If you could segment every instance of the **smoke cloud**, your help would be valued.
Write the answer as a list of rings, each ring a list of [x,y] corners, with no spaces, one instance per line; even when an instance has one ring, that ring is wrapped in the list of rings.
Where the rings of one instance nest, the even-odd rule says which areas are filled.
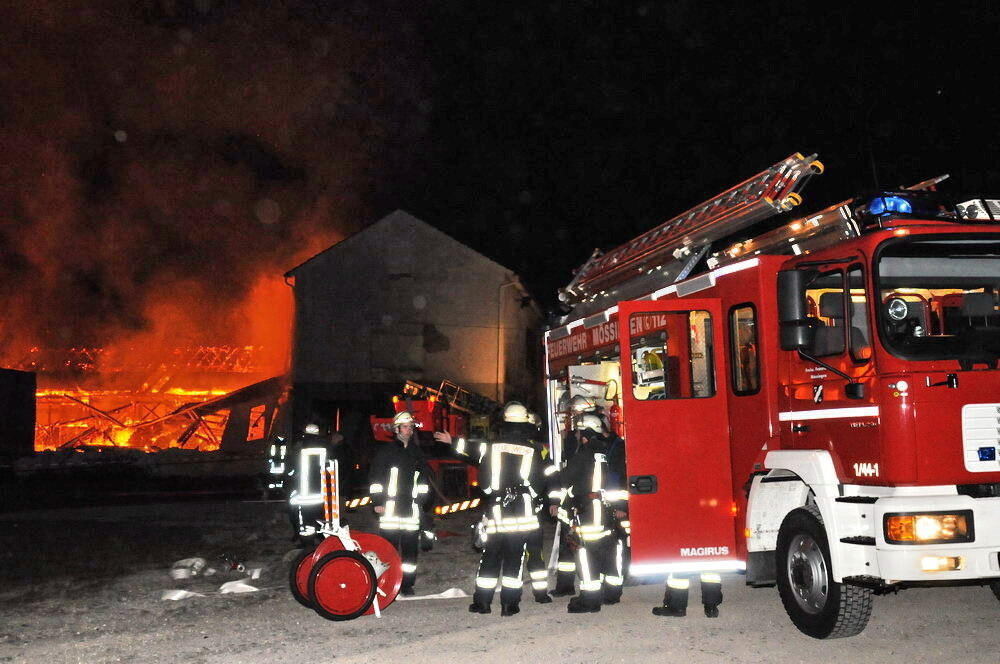
[[[0,192],[0,356],[32,346],[56,347],[104,345],[147,339],[175,345],[258,343],[263,328],[287,326],[289,288],[280,282],[281,273],[370,220],[369,201],[379,182],[405,171],[408,158],[425,135],[424,67],[418,56],[416,30],[392,3],[295,1],[181,0],[113,0],[102,2],[53,1],[5,4],[0,14]]]

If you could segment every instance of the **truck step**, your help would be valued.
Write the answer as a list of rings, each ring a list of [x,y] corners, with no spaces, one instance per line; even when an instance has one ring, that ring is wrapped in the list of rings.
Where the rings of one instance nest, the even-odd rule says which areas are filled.
[[[849,544],[853,544],[869,546],[873,546],[877,543],[874,537],[866,536],[852,536],[850,537],[845,537],[840,539],[840,542]]]
[[[860,587],[871,589],[875,595],[884,595],[890,593],[896,593],[901,588],[896,584],[887,584],[884,579],[869,575],[859,575],[855,576],[843,577],[843,583]]]

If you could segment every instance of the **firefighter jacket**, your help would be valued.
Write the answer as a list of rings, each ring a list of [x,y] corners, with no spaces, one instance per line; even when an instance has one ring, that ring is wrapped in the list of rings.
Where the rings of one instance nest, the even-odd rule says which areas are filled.
[[[286,462],[288,447],[284,437],[280,436],[274,436],[269,447],[267,474],[267,489],[281,489],[284,487],[285,477],[288,471]]]
[[[429,471],[415,438],[406,447],[397,439],[382,445],[372,461],[369,475],[372,506],[381,506],[385,508],[379,522],[380,528],[387,530],[419,531],[422,508],[430,498],[427,478]]]
[[[615,433],[609,433],[606,439],[607,451],[606,453],[609,466],[609,472],[613,483],[625,486],[626,480],[625,441]]]
[[[615,481],[608,462],[606,442],[598,439],[581,446],[561,474],[563,493],[561,507],[567,517],[574,521],[581,539],[586,542],[600,539],[611,534],[614,527],[613,511],[626,509],[627,494],[620,481]]]
[[[553,505],[558,505],[558,491],[549,497],[550,477],[554,476],[555,467],[543,459],[541,446],[535,444],[525,432],[515,427],[505,427],[501,432],[501,439],[493,442],[468,443],[460,438],[454,444],[456,452],[479,460],[479,477],[480,487],[486,497],[484,513],[487,518],[486,533],[524,533],[538,528],[537,504],[541,501]]]
[[[320,435],[304,433],[296,438],[288,450],[286,467],[287,471],[284,484],[289,493],[289,501],[291,505],[303,507],[323,504],[323,472],[329,462],[336,458],[336,447],[333,438]],[[335,434],[338,440],[342,440],[339,434]]]
[[[541,511],[545,508],[552,505],[558,506],[562,502],[563,492],[561,478],[561,474],[557,466],[549,460],[546,460],[543,467],[543,494],[537,498],[536,510]]]
[[[575,430],[571,430],[563,434],[561,452],[561,460],[564,468],[568,464],[569,460],[574,456],[580,445]]]

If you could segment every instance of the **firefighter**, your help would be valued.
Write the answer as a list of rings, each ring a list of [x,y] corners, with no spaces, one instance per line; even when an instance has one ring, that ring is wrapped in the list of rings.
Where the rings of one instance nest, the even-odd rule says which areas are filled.
[[[265,499],[269,496],[271,491],[275,491],[280,492],[284,489],[287,472],[286,460],[288,447],[284,436],[275,435],[269,447],[267,474],[265,480]]]
[[[393,441],[383,444],[375,455],[370,468],[370,494],[374,510],[379,518],[379,534],[393,545],[399,553],[402,561],[403,579],[401,589],[403,595],[412,595],[416,575],[422,510],[431,496],[427,479],[429,471],[418,444],[415,431],[416,423],[411,413],[403,410],[394,417],[392,425],[395,435]]]
[[[667,580],[665,593],[662,605],[652,609],[652,614],[663,617],[685,617],[687,608],[690,582],[689,575],[671,573]],[[718,573],[702,572],[700,576],[701,586],[701,593],[705,617],[714,618],[719,616],[719,606],[723,600],[721,581],[721,577]]]
[[[504,419],[499,440],[482,443],[472,455],[467,448],[467,441],[461,437],[454,441],[448,432],[434,433],[437,441],[454,446],[456,452],[480,458],[480,487],[485,495],[484,510],[486,516],[485,541],[470,612],[484,614],[491,613],[491,604],[498,582],[501,586],[501,616],[511,616],[518,613],[522,590],[521,579],[525,548],[529,536],[539,529],[539,521],[535,511],[534,495],[540,495],[544,482],[544,465],[539,448],[533,444],[525,407],[517,402],[509,402],[504,409]],[[540,573],[536,570],[531,576],[533,582],[542,582],[547,575],[542,561]],[[554,514],[556,507],[555,500],[549,499],[549,511]]]
[[[609,469],[606,444],[600,433],[602,426],[601,419],[591,412],[581,416],[578,424],[581,446],[562,474],[563,494],[563,505],[572,520],[574,537],[579,540],[576,555],[577,570],[580,580],[580,593],[570,601],[568,608],[569,613],[599,612],[603,604],[617,604],[620,600],[623,583],[621,549],[612,531],[614,511],[623,509],[626,495],[620,485],[614,484]]]
[[[313,422],[305,425],[302,434],[295,439],[288,453],[288,471],[284,484],[288,491],[291,523],[295,533],[292,539],[301,540],[316,536],[323,521],[324,513],[324,500],[322,490],[323,469],[327,466],[328,461],[336,458],[338,444],[344,439],[337,432],[330,436],[321,435],[319,425]]]
[[[570,596],[576,593],[575,581],[576,577],[575,544],[569,538],[572,525],[569,520],[568,512],[563,508],[558,512],[559,526],[559,547],[555,590],[551,594],[557,597]],[[565,468],[580,446],[581,431],[579,424],[583,413],[592,413],[596,407],[594,401],[589,397],[578,395],[568,400],[567,407],[571,417],[570,430],[563,435],[561,450],[561,468]]]
[[[561,506],[558,511],[559,527],[559,547],[557,561],[556,586],[551,595],[558,597],[575,595],[577,574],[576,551],[579,541],[572,536],[571,510]],[[569,456],[578,449],[584,428],[583,414],[588,413],[593,414],[594,404],[588,397],[578,396],[571,399],[571,408],[575,415],[572,421],[572,430],[564,437],[563,458],[564,471],[569,462],[565,454],[568,446],[572,451]],[[597,420],[587,418],[591,426],[597,424]]]

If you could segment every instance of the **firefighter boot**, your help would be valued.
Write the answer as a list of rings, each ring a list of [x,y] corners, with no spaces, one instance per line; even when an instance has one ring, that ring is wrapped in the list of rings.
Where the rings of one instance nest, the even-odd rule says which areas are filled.
[[[702,599],[704,606],[705,617],[716,618],[720,615],[718,607],[722,602],[723,598],[722,592],[721,577],[717,574],[706,573],[702,575],[701,583]]]
[[[536,591],[534,594],[534,599],[536,603],[544,604],[551,603],[552,599],[547,592],[543,591]]]
[[[491,609],[490,605],[478,601],[474,601],[473,603],[469,605],[469,612],[473,613],[482,614],[487,614],[491,613]]]
[[[601,601],[579,595],[573,598],[569,601],[568,608],[568,613],[592,613],[601,611]]]
[[[572,596],[576,594],[575,585],[575,567],[573,573],[563,572],[557,573],[555,589],[551,592],[551,596],[556,597]]]
[[[662,606],[653,608],[652,613],[657,616],[664,617],[685,617],[688,600],[688,594],[687,579],[676,580],[669,579]]]
[[[507,617],[512,616],[518,614],[520,611],[518,603],[501,603],[501,617]]]

